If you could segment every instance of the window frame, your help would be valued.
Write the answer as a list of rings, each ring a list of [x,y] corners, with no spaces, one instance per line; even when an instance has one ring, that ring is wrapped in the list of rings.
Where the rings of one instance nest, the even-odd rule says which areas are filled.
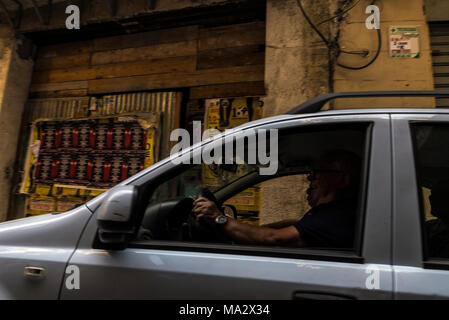
[[[296,133],[308,131],[332,130],[330,129],[342,130],[356,127],[363,128],[364,132],[364,138],[363,149],[364,155],[362,165],[360,181],[360,192],[358,198],[358,216],[355,233],[354,247],[352,250],[336,249],[287,248],[283,248],[263,246],[229,244],[213,243],[169,241],[151,240],[153,241],[131,241],[127,244],[127,248],[149,249],[214,253],[289,258],[323,261],[341,262],[363,264],[366,259],[362,256],[365,231],[368,190],[371,154],[372,151],[374,120],[365,118],[358,120],[349,119],[345,118],[343,121],[333,122],[326,121],[301,125],[282,126],[282,123],[274,123],[274,127],[280,130],[286,129],[294,131]],[[144,188],[148,188],[152,194],[160,184],[182,173],[195,165],[178,165],[151,180],[146,182]],[[255,126],[247,129],[265,129],[264,126]],[[142,219],[138,219],[140,225]],[[153,185],[149,189],[148,185]],[[274,176],[277,178],[281,176]]]
[[[449,258],[430,257],[429,252],[427,231],[425,227],[426,220],[424,198],[422,188],[422,180],[418,171],[419,169],[419,163],[417,162],[418,156],[417,138],[415,133],[414,128],[419,127],[445,127],[449,129],[449,123],[446,121],[429,121],[411,120],[409,123],[410,133],[412,141],[413,152],[414,172],[417,184],[417,193],[419,205],[419,218],[421,234],[422,252],[422,264],[425,269],[449,270]]]

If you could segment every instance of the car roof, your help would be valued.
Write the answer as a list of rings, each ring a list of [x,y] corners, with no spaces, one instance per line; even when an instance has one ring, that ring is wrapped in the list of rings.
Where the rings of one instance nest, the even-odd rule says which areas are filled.
[[[369,115],[372,114],[432,114],[436,115],[441,114],[449,114],[449,109],[421,108],[361,108],[359,109],[355,108],[353,109],[344,109],[328,110],[311,113],[295,114],[285,114],[263,118],[261,119],[249,122],[235,128],[235,129],[239,130],[251,127],[275,122],[295,119],[308,118],[335,116]]]

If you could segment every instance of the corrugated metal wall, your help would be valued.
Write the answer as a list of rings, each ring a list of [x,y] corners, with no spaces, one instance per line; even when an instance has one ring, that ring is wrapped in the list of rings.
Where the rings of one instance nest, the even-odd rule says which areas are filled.
[[[431,23],[430,26],[431,43],[433,66],[435,89],[438,90],[449,90],[449,21],[444,23]],[[437,107],[449,108],[449,99],[445,98],[437,98],[436,103]]]
[[[55,99],[29,100],[26,106],[25,116],[26,122],[30,123],[40,119],[65,120],[69,119],[82,118],[81,114],[88,110],[89,102],[89,97],[84,97],[80,98],[67,98]]]

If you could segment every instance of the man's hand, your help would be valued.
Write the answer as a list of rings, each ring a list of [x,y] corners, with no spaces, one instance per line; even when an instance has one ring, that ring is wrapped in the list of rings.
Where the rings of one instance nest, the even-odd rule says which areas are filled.
[[[205,198],[198,198],[194,203],[194,207],[193,212],[197,214],[196,218],[199,221],[211,226],[215,226],[215,220],[218,216],[222,215],[222,213],[217,207],[214,202],[211,201]]]

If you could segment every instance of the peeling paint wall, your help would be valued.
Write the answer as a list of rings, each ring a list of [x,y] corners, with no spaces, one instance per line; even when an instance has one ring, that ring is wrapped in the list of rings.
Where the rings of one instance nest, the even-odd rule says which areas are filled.
[[[285,113],[297,105],[315,96],[329,92],[328,51],[318,37],[306,22],[295,0],[268,0],[267,5],[266,54],[265,81],[267,95],[264,99],[265,104],[264,117]],[[260,218],[262,224],[273,222],[282,219],[298,218],[304,214],[307,209],[305,189],[307,185],[305,178],[296,176],[277,179],[264,183],[262,187],[261,208]],[[329,1],[306,1],[305,8],[312,16],[325,17],[329,16]]]
[[[20,131],[23,109],[27,98],[33,65],[32,60],[24,60],[20,58],[16,52],[16,47],[18,43],[14,36],[14,33],[8,27],[2,26],[0,29],[0,142],[0,222],[6,220],[9,205],[10,193],[12,184],[14,165],[16,158],[16,154]]]

